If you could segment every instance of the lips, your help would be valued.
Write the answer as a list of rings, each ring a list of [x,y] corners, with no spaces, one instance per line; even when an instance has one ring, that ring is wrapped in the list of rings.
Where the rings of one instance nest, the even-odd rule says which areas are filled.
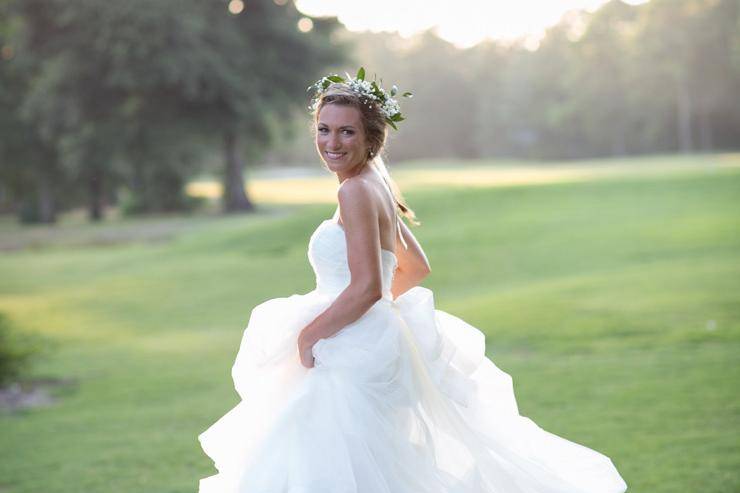
[[[326,151],[326,154],[330,159],[335,160],[341,159],[344,155],[346,153],[337,153]]]

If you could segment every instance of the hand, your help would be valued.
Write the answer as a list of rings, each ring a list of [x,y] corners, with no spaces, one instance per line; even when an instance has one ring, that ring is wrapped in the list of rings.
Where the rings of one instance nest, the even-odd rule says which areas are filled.
[[[312,368],[314,365],[314,359],[312,351],[315,341],[312,342],[308,336],[304,328],[299,335],[297,340],[300,359],[302,365],[307,368]]]

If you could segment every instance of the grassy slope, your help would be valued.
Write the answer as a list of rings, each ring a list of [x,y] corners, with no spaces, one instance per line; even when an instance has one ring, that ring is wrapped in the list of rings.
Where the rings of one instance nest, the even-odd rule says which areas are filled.
[[[424,285],[434,290],[437,306],[466,320],[486,332],[489,356],[513,377],[521,412],[548,430],[610,455],[634,492],[731,492],[740,489],[738,435],[740,428],[740,364],[740,172],[727,171],[670,177],[638,177],[589,183],[468,190],[442,189],[406,194],[425,225],[416,230],[435,271]],[[238,401],[228,374],[252,306],[264,299],[312,290],[314,280],[304,251],[309,234],[333,208],[313,206],[281,219],[226,218],[200,223],[168,243],[53,248],[4,254],[0,259],[0,309],[26,330],[41,333],[56,345],[52,356],[37,367],[37,374],[77,378],[79,387],[66,393],[57,406],[0,418],[0,490],[20,493],[90,491],[125,493],[197,491],[197,479],[215,472],[198,447],[196,436]]]

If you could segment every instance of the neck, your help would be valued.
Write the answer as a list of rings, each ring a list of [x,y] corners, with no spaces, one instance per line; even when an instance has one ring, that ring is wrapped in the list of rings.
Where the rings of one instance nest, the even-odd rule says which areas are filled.
[[[352,167],[348,170],[344,171],[337,171],[336,173],[338,180],[340,184],[347,179],[354,176],[361,174],[368,168],[370,163],[368,162]]]

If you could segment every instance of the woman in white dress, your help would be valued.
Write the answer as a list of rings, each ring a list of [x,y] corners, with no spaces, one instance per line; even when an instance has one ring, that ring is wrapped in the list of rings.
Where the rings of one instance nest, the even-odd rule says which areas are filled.
[[[485,357],[485,338],[480,330],[435,307],[431,291],[418,285],[430,272],[429,262],[401,215],[414,222],[414,213],[405,205],[379,156],[389,127],[403,120],[394,94],[364,80],[362,68],[355,78],[325,77],[315,84],[314,116],[316,148],[324,164],[338,178],[338,208],[335,216],[320,223],[308,241],[308,257],[316,277],[316,288],[308,293],[267,300],[252,310],[231,375],[242,401],[199,436],[204,452],[212,458],[219,473],[200,480],[200,493],[622,493],[628,488],[608,456],[543,430],[518,412],[511,377]]]

